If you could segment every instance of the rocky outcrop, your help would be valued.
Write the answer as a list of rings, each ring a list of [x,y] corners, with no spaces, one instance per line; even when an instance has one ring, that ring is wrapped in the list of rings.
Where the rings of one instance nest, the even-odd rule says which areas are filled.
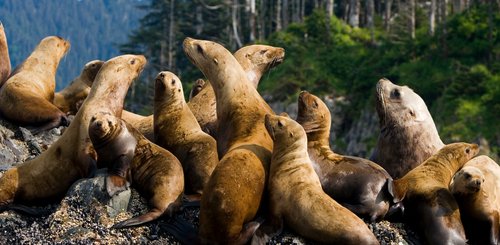
[[[65,197],[58,203],[40,207],[46,214],[40,217],[31,217],[11,211],[0,212],[0,244],[31,244],[35,243],[54,244],[127,244],[131,243],[152,244],[179,244],[174,237],[167,233],[164,228],[172,219],[165,217],[142,226],[124,229],[110,229],[113,224],[144,213],[148,210],[147,202],[133,187],[110,198],[105,190],[105,170],[99,170],[95,177],[77,181],[70,189]],[[49,147],[64,131],[63,127],[33,135],[28,130],[18,127],[0,119],[0,175],[6,170],[38,155]],[[415,235],[407,230],[403,224],[395,224],[384,221],[368,225],[382,244],[409,244],[406,242],[417,239]],[[315,244],[302,238],[285,228],[284,232],[271,240],[269,244]],[[199,207],[186,207],[177,215],[197,228],[198,222]],[[296,117],[296,104],[283,107],[291,116]],[[327,103],[334,105],[335,101],[326,99]],[[342,120],[336,120],[334,125],[340,125]],[[337,119],[342,115],[335,115]]]

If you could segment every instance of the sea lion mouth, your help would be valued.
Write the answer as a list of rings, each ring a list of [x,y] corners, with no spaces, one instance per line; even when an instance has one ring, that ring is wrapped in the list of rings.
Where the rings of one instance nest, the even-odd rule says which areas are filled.
[[[274,130],[271,124],[271,120],[270,119],[271,115],[270,114],[266,114],[265,117],[265,126],[270,136],[273,140],[274,141],[275,139]]]

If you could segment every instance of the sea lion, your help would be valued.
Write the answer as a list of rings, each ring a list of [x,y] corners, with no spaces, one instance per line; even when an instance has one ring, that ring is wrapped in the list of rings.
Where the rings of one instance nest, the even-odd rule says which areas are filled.
[[[93,176],[96,166],[97,157],[88,135],[88,127],[91,117],[99,112],[106,112],[116,116],[120,116],[127,90],[132,82],[141,72],[146,62],[143,55],[122,55],[109,60],[104,63],[97,75],[87,98],[69,126],[63,133],[60,138],[39,156],[6,171],[0,179],[0,207],[14,202],[20,204],[38,204],[60,200],[75,181],[81,178]]]
[[[497,163],[487,156],[482,155],[474,158],[467,162],[462,169],[455,174],[450,184],[450,191],[454,196],[459,206],[461,217],[469,244],[498,244],[500,239],[500,167]]]
[[[329,109],[322,100],[306,91],[302,91],[299,95],[298,102],[298,109],[297,122],[301,124],[307,134],[307,149],[315,171],[318,175],[324,191],[343,206],[347,208],[360,217],[365,218],[372,222],[380,220],[384,217],[393,202],[394,198],[389,190],[392,190],[393,182],[389,174],[381,167],[375,163],[363,158],[348,156],[337,154],[331,150],[329,141],[331,122],[331,115]]]
[[[454,143],[445,146],[417,167],[413,169],[400,179],[394,181],[394,194],[397,200],[402,201],[404,206],[404,220],[415,228],[422,236],[428,244],[466,244],[466,240],[464,231],[460,217],[460,213],[456,202],[448,188],[453,175],[468,161],[476,155],[479,150],[478,145],[465,143]]]
[[[202,131],[196,119],[186,103],[184,97],[183,88],[180,80],[174,73],[162,71],[158,74],[155,80],[154,113],[154,132],[155,142],[162,147],[172,152],[179,160],[182,164],[185,177],[185,193],[188,195],[195,195],[200,196],[203,190],[219,160],[217,153],[217,144],[214,138]]]
[[[99,70],[103,66],[104,61],[98,60],[94,60],[87,63],[82,70],[79,76],[74,79],[68,86],[59,92],[55,93],[53,103],[62,111],[67,114],[74,115],[78,110],[81,105],[87,96],[89,92],[93,82]]]
[[[265,125],[274,142],[270,168],[268,189],[270,198],[271,222],[278,225],[278,230],[281,230],[280,224],[284,223],[301,235],[307,238],[318,242],[332,244],[379,244],[376,238],[364,222],[353,213],[328,196],[323,190],[318,176],[313,168],[313,164],[308,154],[308,144],[306,134],[300,124],[285,116],[273,116],[268,114],[265,118]]]
[[[264,45],[249,45],[242,48],[235,52],[234,56],[243,68],[249,80],[256,88],[262,75],[270,69],[282,63],[284,58],[285,52],[283,48]],[[200,92],[195,96],[190,98],[187,104],[195,116],[203,131],[216,138],[217,124],[217,119],[215,95],[214,91],[210,83],[205,83]],[[150,140],[154,141],[153,124],[153,115],[143,116],[124,111],[122,118],[136,128]]]
[[[8,44],[5,32],[4,27],[1,21],[0,22],[0,87],[2,87],[3,83],[6,81],[10,74],[11,70],[11,66],[9,54],[8,49]]]
[[[262,75],[272,68],[282,63],[284,59],[285,53],[283,48],[264,45],[250,45],[241,48],[234,53],[234,57],[242,67],[246,74],[248,80],[256,89]],[[192,98],[187,104],[197,119],[202,129],[202,130],[215,137],[216,137],[217,123],[216,103],[214,90],[209,82],[202,89],[197,96]]]
[[[376,107],[379,119],[380,130],[381,129],[376,148],[370,159],[381,166],[395,179],[401,178],[409,171],[420,164],[444,146],[441,140],[431,115],[428,110],[426,105],[422,98],[407,86],[399,86],[394,84],[385,78],[379,80],[377,87],[377,98]]]
[[[49,36],[42,40],[27,59],[13,72],[9,78],[0,89],[0,113],[7,119],[23,126],[27,126],[35,133],[63,125],[67,126],[69,122],[65,114],[52,103],[54,96],[56,71],[61,58],[65,55],[70,46],[69,42],[60,37],[54,36]]]
[[[186,38],[183,43],[184,51],[193,64],[198,67],[209,81],[214,89],[217,103],[217,119],[225,123],[219,125],[220,128],[217,141],[220,160],[203,192],[200,211],[200,229],[199,234],[202,242],[242,244],[248,241],[260,224],[253,220],[260,206],[272,150],[272,141],[264,125],[264,114],[274,114],[271,109],[248,80],[243,68],[229,51],[219,44],[208,41]]]
[[[165,213],[170,216],[180,208],[184,182],[183,170],[179,161],[173,154],[148,140],[138,131],[121,119],[108,113],[100,112],[92,117],[89,126],[89,135],[98,156],[99,165],[108,166],[108,176],[106,180],[106,187],[108,194],[112,196],[119,191],[125,189],[129,183],[148,199],[152,209],[145,214],[115,224],[112,228],[121,228],[139,225],[156,219]]]
[[[206,83],[206,81],[202,79],[197,79],[192,86],[192,88],[189,95],[189,101],[199,93],[205,85]]]

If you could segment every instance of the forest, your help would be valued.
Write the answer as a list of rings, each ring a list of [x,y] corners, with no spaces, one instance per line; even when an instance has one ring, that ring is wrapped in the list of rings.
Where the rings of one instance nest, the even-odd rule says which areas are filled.
[[[489,148],[489,154],[497,159],[500,148],[500,129],[498,125],[500,104],[500,49],[499,40],[500,14],[498,1],[436,0],[428,1],[406,0],[345,0],[341,1],[301,0],[198,0],[194,1],[178,0],[154,0],[142,7],[146,12],[137,29],[132,31],[127,42],[120,45],[121,52],[144,53],[150,62],[141,79],[130,91],[127,107],[142,114],[148,114],[152,111],[153,78],[161,69],[176,72],[187,85],[203,75],[190,64],[183,53],[181,45],[183,39],[188,36],[216,41],[233,51],[244,45],[260,43],[283,47],[286,51],[285,62],[265,76],[258,89],[268,101],[279,101],[289,103],[296,100],[299,91],[306,90],[319,95],[346,99],[342,111],[346,119],[331,139],[341,152],[345,151],[347,143],[345,137],[356,121],[361,120],[362,112],[375,110],[373,105],[375,85],[379,78],[386,77],[398,84],[407,85],[416,91],[427,103],[442,138],[445,142],[466,141],[480,142]],[[375,136],[365,140],[369,148],[375,144]]]

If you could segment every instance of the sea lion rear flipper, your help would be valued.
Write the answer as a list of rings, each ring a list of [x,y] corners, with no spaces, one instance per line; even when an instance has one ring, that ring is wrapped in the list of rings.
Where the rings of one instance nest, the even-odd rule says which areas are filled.
[[[16,204],[9,204],[4,206],[0,207],[0,213],[7,210],[13,210],[20,213],[35,217],[46,216],[52,213],[52,210],[49,209],[45,207],[29,207],[24,205]]]
[[[175,237],[179,241],[183,244],[191,245],[192,244],[199,244],[201,243],[197,235],[198,231],[188,222],[178,215],[176,215],[170,219],[166,222],[160,224],[160,228]]]
[[[242,244],[240,245],[246,244],[251,238],[253,243],[253,237],[255,234],[260,225],[262,224],[264,220],[262,219],[257,219],[256,221],[252,221],[245,224],[239,236],[235,242],[234,240],[234,244]]]
[[[112,228],[117,229],[133,226],[139,225],[156,219],[162,215],[163,213],[164,212],[156,208],[154,208],[145,214],[135,217],[126,220],[118,223],[112,226]]]

